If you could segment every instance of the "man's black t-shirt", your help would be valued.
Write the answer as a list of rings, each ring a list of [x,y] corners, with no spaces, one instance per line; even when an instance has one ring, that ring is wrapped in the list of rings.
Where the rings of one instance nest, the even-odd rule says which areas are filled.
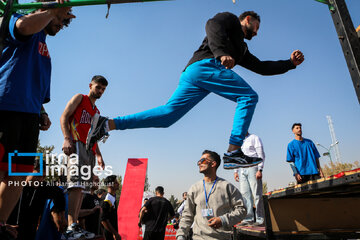
[[[170,202],[166,199],[162,197],[153,197],[148,200],[144,205],[148,211],[147,216],[148,214],[148,218],[145,224],[146,226],[146,231],[156,232],[160,232],[165,231],[169,215],[172,217],[175,215],[174,210]]]
[[[84,216],[85,222],[85,229],[96,234],[99,234],[99,224],[100,214],[100,210],[99,208],[96,212],[85,217]],[[100,206],[100,200],[97,196],[96,194],[86,194],[83,199],[81,209],[92,209],[96,206]]]
[[[109,193],[108,192],[103,203],[102,204],[102,211],[101,218],[100,216],[101,221],[105,221],[108,220],[109,222],[116,231],[118,228],[117,215],[116,196]],[[113,234],[104,228],[105,238],[106,240],[113,239]]]

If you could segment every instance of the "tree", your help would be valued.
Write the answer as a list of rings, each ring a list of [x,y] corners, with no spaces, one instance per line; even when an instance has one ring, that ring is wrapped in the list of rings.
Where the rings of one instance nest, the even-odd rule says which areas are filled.
[[[263,193],[264,194],[268,192],[268,189],[267,182],[264,181],[262,185]]]
[[[37,148],[37,152],[39,153],[43,153],[43,159],[47,158],[46,157],[46,153],[51,154],[55,147],[53,145],[49,146],[41,146],[40,141],[39,139],[38,141]]]
[[[37,149],[37,153],[42,153],[43,155],[43,165],[44,169],[43,175],[47,174],[46,173],[46,169],[48,168],[49,170],[51,166],[57,165],[57,157],[54,157],[54,162],[51,161],[51,154],[55,148],[53,145],[47,146],[41,146],[40,141],[41,140],[38,140]],[[55,173],[54,175],[50,175],[51,173],[51,171],[49,171],[49,174],[45,176],[45,181],[48,182],[57,182],[60,178],[60,176],[54,172]],[[50,163],[46,164],[46,157],[49,156],[49,162]],[[39,161],[40,160],[37,156],[35,161]]]
[[[170,199],[169,200],[174,209],[176,209],[178,206],[178,199],[173,196],[175,195],[171,195]]]
[[[150,189],[150,185],[148,181],[148,176],[146,173],[144,188],[144,192],[151,190]]]
[[[325,164],[322,168],[325,177],[337,174],[344,171],[348,171],[353,169],[360,168],[360,166],[359,161],[356,161],[352,163],[345,163],[335,162],[337,163],[330,162],[329,164]]]
[[[118,204],[120,198],[122,187],[122,177],[120,174],[118,177],[117,175],[117,180],[119,184],[119,188],[116,192],[116,200]]]

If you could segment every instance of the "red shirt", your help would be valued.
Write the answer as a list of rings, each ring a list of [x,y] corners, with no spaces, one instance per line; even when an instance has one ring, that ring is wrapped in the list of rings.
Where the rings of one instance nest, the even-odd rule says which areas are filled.
[[[86,140],[91,124],[92,117],[93,117],[96,113],[101,114],[95,105],[93,106],[88,96],[86,95],[81,95],[83,96],[81,101],[79,105],[76,109],[72,116],[70,117],[69,121],[71,132],[72,137],[74,141],[80,141],[85,144],[86,144]],[[95,143],[92,149],[95,154],[95,150],[97,145]]]

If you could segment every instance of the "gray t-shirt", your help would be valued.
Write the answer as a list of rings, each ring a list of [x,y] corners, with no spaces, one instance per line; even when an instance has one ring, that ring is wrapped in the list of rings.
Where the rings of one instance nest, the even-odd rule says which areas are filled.
[[[214,217],[220,217],[224,226],[217,229],[208,226],[208,220],[212,217],[202,217],[202,209],[206,208],[205,194],[204,189],[204,184],[203,180],[199,181],[192,186],[188,192],[188,196],[177,233],[177,238],[187,235],[193,223],[193,240],[217,240],[222,239],[226,240],[230,239],[232,231],[232,226],[240,222],[246,215],[246,210],[244,206],[240,192],[235,186],[223,179],[218,177],[211,193],[208,199],[208,207],[213,210]],[[208,196],[214,182],[209,183],[205,183],[206,192]]]

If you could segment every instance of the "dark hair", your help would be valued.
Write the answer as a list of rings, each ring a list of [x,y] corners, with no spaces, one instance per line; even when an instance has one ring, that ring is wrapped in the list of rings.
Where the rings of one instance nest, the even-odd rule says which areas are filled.
[[[217,163],[216,169],[220,166],[221,162],[221,158],[220,158],[219,154],[216,153],[216,152],[208,150],[204,150],[202,154],[204,154],[202,155],[206,154],[210,155],[210,158]]]
[[[69,27],[68,26],[72,20],[72,18],[68,18],[70,19],[64,19],[63,22],[62,22],[65,27]],[[54,2],[57,0],[36,0],[36,2]],[[68,13],[72,13],[72,9],[71,8],[68,12]]]
[[[116,175],[111,175],[107,177],[106,177],[104,181],[104,182],[106,185],[113,184],[116,180]]]
[[[183,192],[182,196],[184,196],[186,194],[187,196],[187,192]]]
[[[301,128],[302,124],[300,123],[295,123],[293,124],[291,129],[292,129],[296,126],[300,126]]]
[[[98,194],[102,194],[107,191],[104,189],[99,189],[95,191],[95,194],[100,195]]]
[[[164,188],[162,186],[158,186],[157,188],[156,186],[155,192],[157,192],[162,195],[164,194]]]
[[[107,86],[108,84],[108,82],[105,77],[104,77],[100,75],[97,75],[93,76],[93,77],[91,81],[97,83],[101,84],[102,85]]]
[[[260,17],[256,12],[252,11],[246,11],[244,12],[239,16],[239,20],[241,21],[245,19],[248,16],[250,16],[255,19],[259,21],[260,24]]]

